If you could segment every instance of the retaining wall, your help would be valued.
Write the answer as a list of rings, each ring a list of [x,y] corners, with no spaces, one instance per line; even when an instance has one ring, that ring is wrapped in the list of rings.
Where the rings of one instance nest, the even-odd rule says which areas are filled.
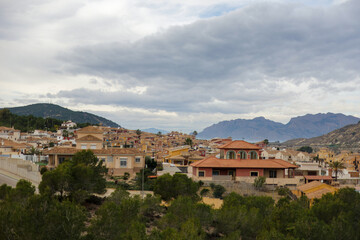
[[[31,181],[33,184],[38,185],[40,184],[42,178],[40,173],[39,170],[39,166],[29,161],[26,161],[21,159],[4,157],[0,157],[0,169],[4,171],[8,172],[17,176],[21,179],[25,179]]]

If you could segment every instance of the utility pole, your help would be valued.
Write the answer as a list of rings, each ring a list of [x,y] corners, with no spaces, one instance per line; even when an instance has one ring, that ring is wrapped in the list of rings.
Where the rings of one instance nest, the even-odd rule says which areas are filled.
[[[146,164],[144,164],[144,167],[142,171],[142,187],[141,196],[143,200],[144,198],[144,171],[146,167]]]

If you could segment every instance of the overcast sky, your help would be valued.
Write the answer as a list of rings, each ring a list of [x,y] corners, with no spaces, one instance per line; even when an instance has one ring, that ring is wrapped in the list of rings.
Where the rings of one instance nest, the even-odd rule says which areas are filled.
[[[153,127],[167,130],[198,131],[218,121],[240,118],[249,119],[260,116],[276,121],[287,123],[291,117],[312,113],[339,112],[360,117],[360,0],[278,0],[274,1],[240,0],[149,0],[145,1],[135,0],[0,0],[0,107],[12,107],[42,102],[58,104],[71,109],[91,112],[108,118],[127,128],[133,129]]]

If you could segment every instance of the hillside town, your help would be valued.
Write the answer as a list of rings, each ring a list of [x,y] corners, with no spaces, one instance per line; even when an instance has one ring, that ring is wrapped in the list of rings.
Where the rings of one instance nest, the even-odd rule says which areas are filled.
[[[287,187],[299,196],[299,191],[312,182],[317,182],[322,184],[301,193],[313,198],[319,198],[326,193],[347,186],[358,188],[359,180],[359,169],[360,153],[344,150],[337,152],[329,148],[320,148],[309,151],[300,149],[282,148],[270,143],[266,140],[255,143],[250,143],[243,140],[221,139],[217,138],[209,140],[196,139],[197,133],[187,134],[179,132],[172,132],[165,134],[158,132],[157,134],[121,128],[115,128],[100,126],[88,126],[80,129],[71,121],[65,121],[56,132],[37,130],[30,132],[21,132],[17,129],[1,126],[0,131],[0,156],[1,160],[7,159],[22,160],[18,165],[30,164],[32,169],[39,171],[43,168],[49,170],[57,168],[62,163],[71,159],[78,152],[85,150],[91,150],[98,159],[102,161],[108,170],[108,176],[119,177],[127,175],[133,180],[146,166],[146,159],[152,160],[157,163],[157,167],[151,174],[152,179],[165,174],[183,173],[195,181],[201,181],[207,184],[222,184],[236,188],[236,183],[254,184],[257,178],[264,177],[265,181],[264,185],[271,189],[279,187]],[[2,171],[12,171],[2,165]]]

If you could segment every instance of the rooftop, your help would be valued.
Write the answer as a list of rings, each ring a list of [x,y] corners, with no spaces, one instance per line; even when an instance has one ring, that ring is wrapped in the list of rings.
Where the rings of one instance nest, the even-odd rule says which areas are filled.
[[[278,169],[297,168],[298,166],[292,164],[286,161],[279,159],[260,159],[262,160],[254,159],[249,160],[231,159],[219,159],[213,156],[211,156],[204,159],[191,164],[191,166],[198,167],[210,167],[215,168],[213,167],[224,168],[269,168]]]
[[[247,142],[242,140],[236,140],[225,144],[218,147],[220,149],[255,149],[257,150],[262,148],[258,146]]]

